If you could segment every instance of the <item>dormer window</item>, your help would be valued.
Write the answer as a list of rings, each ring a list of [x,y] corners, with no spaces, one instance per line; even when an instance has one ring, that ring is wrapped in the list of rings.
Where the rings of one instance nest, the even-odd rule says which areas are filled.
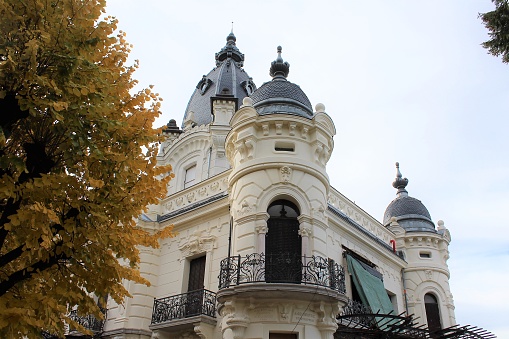
[[[208,79],[204,74],[202,78],[199,82],[196,87],[196,88],[200,90],[201,95],[204,95],[209,88],[212,84],[212,80]]]
[[[245,92],[248,96],[251,96],[256,89],[256,86],[252,80],[252,78],[249,78],[249,80],[245,81],[242,82],[241,85]]]

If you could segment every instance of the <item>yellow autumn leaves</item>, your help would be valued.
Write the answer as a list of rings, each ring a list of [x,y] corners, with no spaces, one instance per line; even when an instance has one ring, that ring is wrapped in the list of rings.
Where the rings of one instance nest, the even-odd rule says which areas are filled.
[[[159,112],[161,98],[149,88],[133,92],[137,81],[132,77],[139,64],[127,65],[128,54],[132,46],[126,42],[124,31],[116,33],[116,20],[111,17],[100,18],[106,5],[104,0],[63,0],[58,2],[42,0],[0,0],[0,143],[0,337],[13,338],[18,337],[39,338],[42,330],[57,335],[63,335],[65,322],[84,330],[68,317],[69,310],[78,304],[80,314],[93,314],[99,318],[103,315],[91,295],[108,296],[119,303],[129,294],[121,282],[125,279],[148,284],[137,269],[140,261],[138,246],[158,247],[159,239],[173,235],[170,227],[149,232],[137,226],[136,221],[148,204],[156,204],[166,193],[171,167],[157,167],[156,157],[161,134],[152,125]]]

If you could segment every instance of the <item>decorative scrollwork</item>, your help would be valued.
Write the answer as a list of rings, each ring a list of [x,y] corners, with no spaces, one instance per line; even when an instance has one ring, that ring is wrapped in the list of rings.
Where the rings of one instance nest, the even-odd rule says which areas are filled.
[[[151,323],[154,324],[160,323],[176,319],[180,319],[200,315],[206,315],[215,318],[216,308],[216,293],[203,289],[164,298],[154,300],[153,310]]]
[[[287,283],[306,284],[323,286],[345,294],[345,278],[343,268],[332,260],[316,256],[311,257],[294,255],[287,253],[283,253],[272,255],[253,253],[244,257],[238,256],[229,257],[222,260],[219,278],[219,289],[227,288],[233,285],[238,285],[248,283],[262,282],[275,283]]]
[[[90,314],[83,316],[78,315],[78,310],[72,310],[69,314],[69,318],[85,328],[85,329],[90,330],[96,333],[98,332],[102,332],[104,325],[104,319],[97,319],[94,315]],[[105,315],[107,310],[101,308],[101,312]],[[75,330],[71,329],[71,332]]]

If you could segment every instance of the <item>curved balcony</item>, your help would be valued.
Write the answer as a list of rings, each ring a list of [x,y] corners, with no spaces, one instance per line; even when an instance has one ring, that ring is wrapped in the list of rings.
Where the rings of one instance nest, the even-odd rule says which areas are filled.
[[[295,284],[321,286],[337,292],[343,296],[345,293],[345,278],[343,268],[332,260],[323,258],[319,256],[298,256],[287,253],[271,255],[254,253],[246,256],[233,256],[222,260],[221,263],[219,279],[219,290],[245,284],[261,283]]]

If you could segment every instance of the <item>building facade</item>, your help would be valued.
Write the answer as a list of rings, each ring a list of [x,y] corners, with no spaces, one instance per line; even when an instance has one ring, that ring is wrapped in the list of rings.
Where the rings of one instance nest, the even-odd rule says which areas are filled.
[[[100,336],[106,338],[143,338],[270,339],[353,338],[355,333],[363,333],[367,339],[374,332],[398,331],[408,333],[410,328],[422,334],[441,333],[456,324],[447,263],[450,234],[441,220],[435,224],[425,206],[406,192],[408,180],[401,175],[398,163],[394,183],[396,198],[388,205],[382,224],[330,185],[326,166],[334,147],[335,126],[322,103],[313,107],[301,88],[287,79],[290,65],[282,59],[280,46],[276,60],[269,65],[272,79],[258,88],[243,68],[244,56],[237,47],[235,36],[231,32],[225,45],[215,56],[215,67],[199,81],[189,102],[181,128],[173,119],[165,128],[166,140],[160,147],[159,163],[172,165],[176,177],[169,184],[167,197],[140,218],[139,225],[152,231],[173,224],[177,237],[163,240],[159,249],[141,249],[141,272],[151,283],[151,287],[125,282],[132,296],[122,306],[109,301],[106,319]]]

